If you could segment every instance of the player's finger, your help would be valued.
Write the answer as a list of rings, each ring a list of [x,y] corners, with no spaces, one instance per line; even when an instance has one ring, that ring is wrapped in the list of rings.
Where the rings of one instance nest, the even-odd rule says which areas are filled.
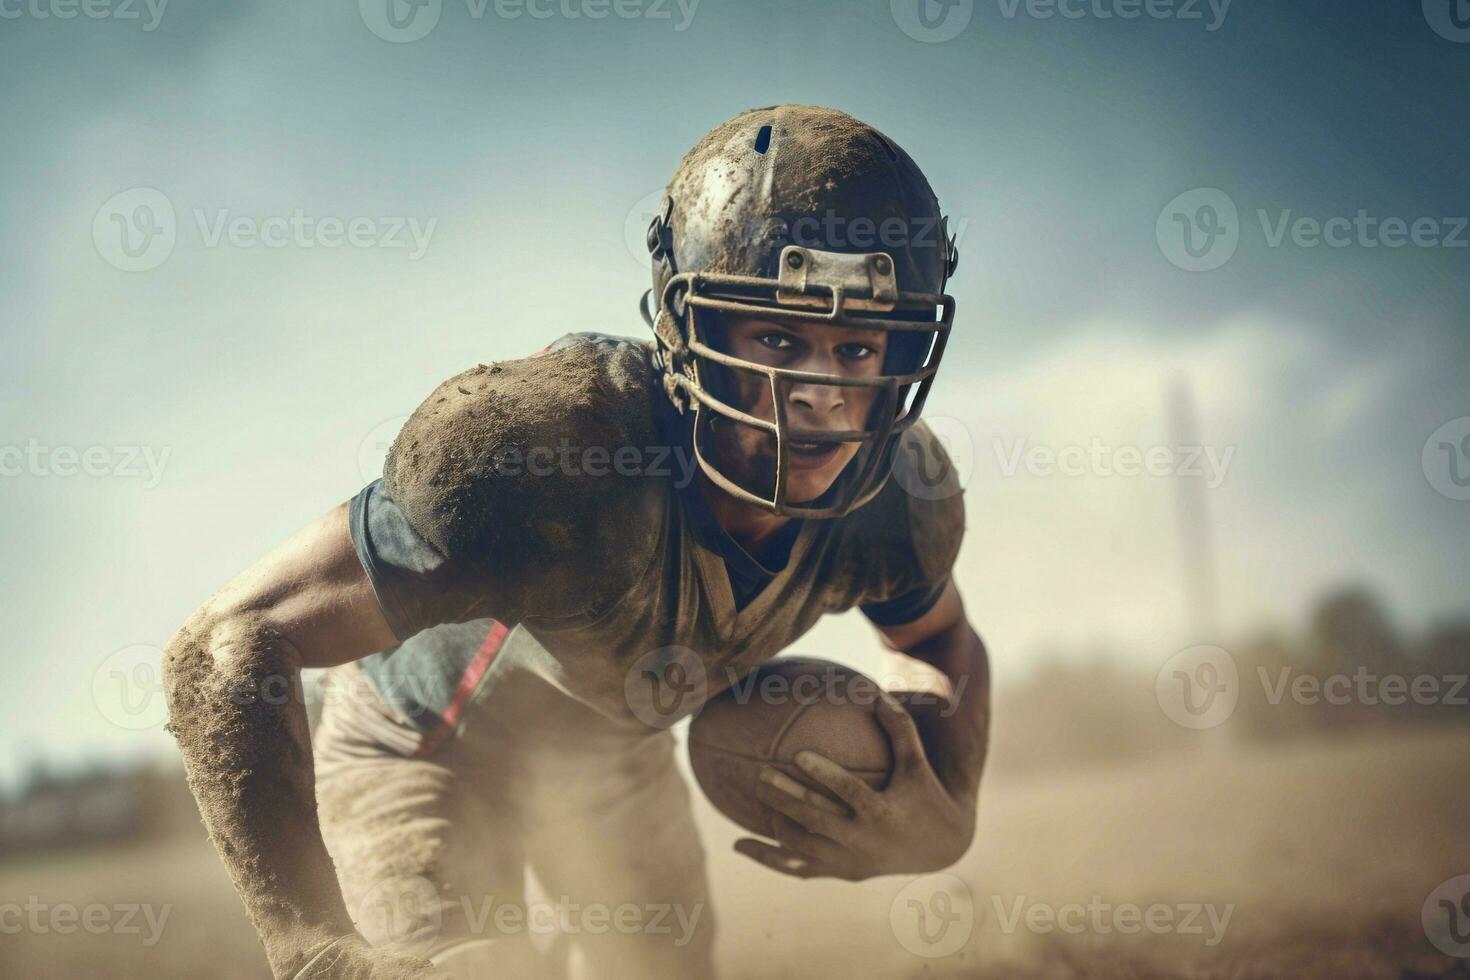
[[[809,831],[837,841],[843,836],[844,827],[849,821],[845,815],[840,817],[826,809],[821,809],[764,779],[756,787],[757,799],[777,812],[788,817]],[[807,792],[803,786],[800,791]]]
[[[760,775],[760,781],[796,799],[804,801],[816,809],[836,817],[847,817],[851,815],[849,810],[841,804],[830,799],[821,793],[799,782],[774,767],[764,767]]]
[[[859,812],[870,800],[874,793],[871,787],[845,768],[822,755],[810,750],[803,750],[797,754],[795,761],[806,774],[844,801],[855,812]]]
[[[833,869],[845,863],[847,852],[828,838],[809,832],[794,820],[779,812],[772,815],[772,826],[776,839],[785,849],[806,860],[810,871],[815,875],[829,875],[834,873]]]
[[[792,877],[803,878],[813,877],[810,862],[782,848],[751,838],[742,838],[735,842],[734,849],[739,853],[773,870]]]
[[[905,708],[885,691],[879,700],[875,713],[878,720],[890,737],[894,751],[896,768],[900,771],[910,769],[917,765],[927,765],[923,745],[913,718]]]

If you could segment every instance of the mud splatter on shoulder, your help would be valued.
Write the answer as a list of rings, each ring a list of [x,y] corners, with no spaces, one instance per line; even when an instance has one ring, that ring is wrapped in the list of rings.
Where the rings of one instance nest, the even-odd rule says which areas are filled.
[[[410,418],[388,454],[384,484],[413,527],[444,555],[472,559],[494,555],[555,562],[572,573],[584,562],[608,561],[628,546],[622,538],[640,529],[639,517],[649,512],[644,499],[655,489],[647,478],[587,468],[588,450],[596,448],[611,459],[624,446],[644,451],[659,440],[651,402],[651,371],[646,348],[630,343],[617,346],[575,341],[529,358],[477,366],[441,384]]]

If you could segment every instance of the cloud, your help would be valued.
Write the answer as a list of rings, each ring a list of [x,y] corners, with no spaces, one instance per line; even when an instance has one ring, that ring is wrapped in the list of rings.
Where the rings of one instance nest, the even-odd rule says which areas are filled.
[[[1211,329],[1173,337],[1126,322],[1094,321],[1079,325],[1034,358],[1020,365],[996,365],[964,386],[942,377],[930,414],[949,414],[963,422],[973,442],[974,474],[966,493],[970,526],[958,576],[983,627],[1002,656],[1028,657],[1043,648],[1083,650],[1106,646],[1130,656],[1159,657],[1177,644],[1205,640],[1190,635],[1183,582],[1187,563],[1206,559],[1183,551],[1179,514],[1183,454],[1175,453],[1170,475],[1120,474],[1125,446],[1143,452],[1175,444],[1165,403],[1170,380],[1184,378],[1193,396],[1199,441],[1215,452],[1217,484],[1202,492],[1226,629],[1239,632],[1269,618],[1299,620],[1315,593],[1333,580],[1371,571],[1366,555],[1390,547],[1395,525],[1362,520],[1378,506],[1402,461],[1389,458],[1396,446],[1379,444],[1354,427],[1385,413],[1425,361],[1425,345],[1405,342],[1394,356],[1361,364],[1320,328],[1263,316],[1228,319]],[[1407,555],[1394,574],[1411,574],[1415,564]],[[1209,484],[1209,456],[1198,464]],[[1363,454],[1343,458],[1343,444]],[[1029,467],[1028,457],[1052,464]]]

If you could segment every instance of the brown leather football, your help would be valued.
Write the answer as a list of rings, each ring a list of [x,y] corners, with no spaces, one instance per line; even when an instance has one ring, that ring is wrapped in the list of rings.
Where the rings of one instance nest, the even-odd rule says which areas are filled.
[[[884,788],[892,772],[893,756],[888,737],[873,713],[881,690],[874,680],[845,666],[819,658],[785,657],[769,661],[705,705],[691,723],[688,739],[691,768],[701,788],[718,810],[745,829],[771,838],[770,811],[754,795],[761,769],[769,765],[831,797],[800,770],[793,760],[802,749],[814,750],[849,769],[874,788]]]

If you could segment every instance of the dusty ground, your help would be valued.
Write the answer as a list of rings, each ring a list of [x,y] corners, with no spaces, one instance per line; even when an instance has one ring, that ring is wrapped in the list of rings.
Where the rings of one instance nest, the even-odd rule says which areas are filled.
[[[908,882],[890,878],[858,885],[786,881],[731,854],[735,830],[711,813],[706,822],[723,922],[722,957],[728,977],[995,977],[1406,978],[1452,976],[1470,980],[1470,963],[1440,955],[1426,940],[1419,919],[1424,899],[1441,880],[1470,872],[1470,730],[1430,729],[1299,740],[1281,745],[1169,754],[1126,765],[1022,777],[997,775],[985,789],[980,840],[949,885],[951,914],[974,909],[969,938],[953,956],[929,959],[905,948],[898,932],[922,953],[939,948],[915,939],[907,899],[917,896],[938,912],[930,889],[899,893]],[[15,928],[16,913],[0,916],[0,977],[266,977],[262,956],[216,858],[201,840],[79,853],[0,864],[0,905],[38,900],[53,905],[172,904],[158,941],[149,947],[150,924],[139,914],[135,933],[93,935],[77,924],[70,934]],[[1202,934],[1124,935],[1106,925],[1073,935],[1005,925],[1017,908],[1062,911],[1068,903],[1118,904],[1159,905],[1181,918],[1192,904],[1234,908],[1222,933],[1201,913]],[[889,916],[897,904],[897,933]]]

